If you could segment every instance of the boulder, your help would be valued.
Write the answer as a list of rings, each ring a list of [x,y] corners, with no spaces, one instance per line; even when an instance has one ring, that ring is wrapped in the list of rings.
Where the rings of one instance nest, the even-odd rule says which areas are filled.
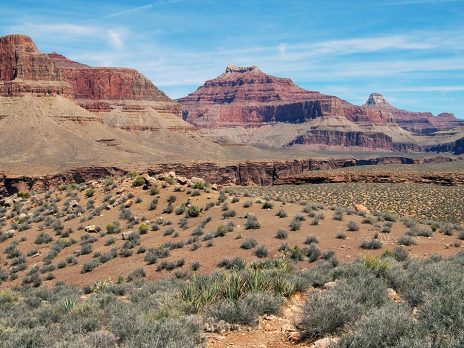
[[[84,230],[85,230],[85,232],[91,233],[95,233],[97,232],[96,227],[95,225],[90,225],[86,226]]]
[[[357,212],[369,214],[370,212],[368,208],[362,204],[355,204],[354,207]]]
[[[331,348],[336,346],[340,340],[340,338],[338,337],[325,337],[323,338],[318,340],[313,343],[312,348]]]

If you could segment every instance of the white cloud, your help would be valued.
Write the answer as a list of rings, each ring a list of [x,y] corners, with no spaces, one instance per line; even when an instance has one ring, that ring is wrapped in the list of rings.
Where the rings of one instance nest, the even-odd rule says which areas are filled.
[[[109,29],[111,30],[108,30],[108,35],[110,43],[113,47],[119,50],[120,50],[124,49],[125,45],[123,40],[122,38],[122,34],[113,29]]]
[[[14,26],[10,28],[10,32],[21,32],[26,33],[36,38],[43,37],[48,37],[52,35],[56,36],[57,35],[63,36],[68,38],[71,37],[93,36],[98,34],[98,27],[90,25],[79,25],[67,23],[44,24],[26,23],[22,23],[22,24]]]
[[[124,15],[131,14],[152,8],[155,5],[153,4],[146,4],[146,5],[135,7],[124,10],[119,11],[111,13],[112,14],[107,15],[108,18],[113,17],[123,16]]]
[[[281,55],[285,55],[286,51],[287,53],[288,45],[285,43],[283,43],[278,45],[277,49]]]

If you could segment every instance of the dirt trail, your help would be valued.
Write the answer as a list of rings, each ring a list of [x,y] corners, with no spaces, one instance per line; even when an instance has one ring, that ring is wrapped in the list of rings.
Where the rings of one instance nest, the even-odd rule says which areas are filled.
[[[299,294],[290,299],[283,309],[281,315],[277,316],[272,315],[261,317],[258,326],[247,332],[245,328],[237,331],[221,334],[210,334],[207,338],[207,348],[231,348],[236,347],[270,348],[311,347],[312,343],[307,342],[301,343],[297,343],[291,340],[300,336],[295,327],[295,322],[297,322],[302,313],[302,307],[308,295],[304,294]]]

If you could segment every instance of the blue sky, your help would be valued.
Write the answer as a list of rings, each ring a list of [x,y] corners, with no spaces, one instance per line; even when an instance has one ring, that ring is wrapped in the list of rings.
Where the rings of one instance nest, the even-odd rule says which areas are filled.
[[[21,0],[10,1],[2,0],[0,4],[0,34],[21,33],[31,35],[41,50],[45,52],[57,51],[74,60],[93,65],[135,67],[173,98],[181,97],[193,91],[205,81],[222,73],[228,64],[245,65],[257,65],[264,71],[273,75],[291,78],[304,88],[338,96],[356,104],[363,104],[371,92],[383,93],[394,105],[414,111],[455,112],[460,118],[464,118],[464,0],[278,0],[157,0],[135,1]]]

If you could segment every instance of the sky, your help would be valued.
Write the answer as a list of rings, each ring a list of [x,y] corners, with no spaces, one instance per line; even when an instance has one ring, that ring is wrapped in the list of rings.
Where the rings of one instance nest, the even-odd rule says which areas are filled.
[[[464,0],[234,0],[124,0],[118,1],[84,0],[0,0],[0,35],[19,33],[31,36],[42,52],[56,51],[73,60],[95,66],[109,66],[132,67],[140,71],[171,97],[178,98],[194,91],[207,80],[220,75],[228,64],[243,66],[258,65],[262,71],[275,76],[288,77],[304,88],[338,96],[358,105],[363,104],[371,92],[383,93],[394,106],[414,111],[451,112],[464,119]]]

